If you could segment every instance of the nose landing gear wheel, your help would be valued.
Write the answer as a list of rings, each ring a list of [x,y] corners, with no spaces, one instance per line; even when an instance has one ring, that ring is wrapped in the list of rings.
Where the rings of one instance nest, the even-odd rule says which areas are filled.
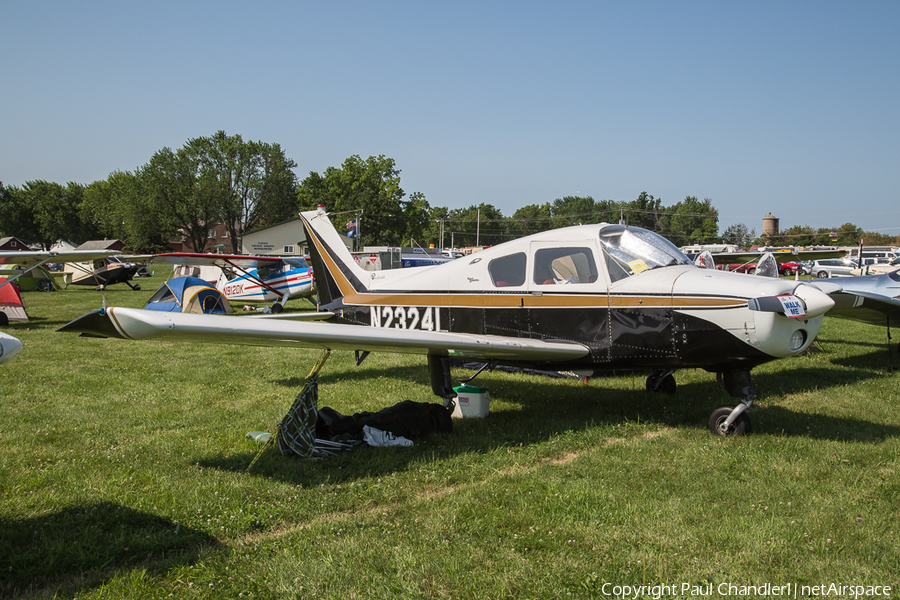
[[[734,409],[734,406],[724,406],[714,410],[710,417],[708,425],[711,433],[717,436],[740,436],[750,433],[751,429],[751,423],[749,418],[746,413],[741,413],[728,429],[725,428],[725,422]]]

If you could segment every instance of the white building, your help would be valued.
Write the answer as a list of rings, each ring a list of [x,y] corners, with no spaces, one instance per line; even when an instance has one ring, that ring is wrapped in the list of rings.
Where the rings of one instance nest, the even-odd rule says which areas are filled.
[[[241,254],[288,257],[295,256],[303,257],[309,254],[308,245],[301,219],[298,217],[293,219],[244,233],[241,237]],[[353,250],[354,238],[342,237],[344,242],[348,249]]]

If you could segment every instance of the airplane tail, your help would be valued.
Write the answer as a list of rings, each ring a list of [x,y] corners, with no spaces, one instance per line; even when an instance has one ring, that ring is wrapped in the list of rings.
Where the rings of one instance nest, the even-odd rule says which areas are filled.
[[[344,243],[342,238],[330,221],[324,209],[320,207],[315,211],[300,212],[308,242],[310,255],[314,273],[316,287],[321,305],[326,308],[333,303],[338,302],[346,296],[366,291],[371,274],[358,265]]]

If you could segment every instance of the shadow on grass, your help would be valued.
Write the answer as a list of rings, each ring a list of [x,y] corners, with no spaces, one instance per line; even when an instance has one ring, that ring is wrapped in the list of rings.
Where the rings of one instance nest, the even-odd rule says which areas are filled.
[[[674,395],[648,393],[644,388],[644,374],[635,373],[633,389],[604,389],[602,378],[597,378],[589,385],[556,384],[559,380],[531,376],[497,378],[485,383],[495,399],[501,399],[510,409],[494,412],[486,419],[455,420],[452,434],[432,434],[416,440],[413,448],[372,449],[365,446],[329,459],[312,461],[281,455],[273,446],[267,449],[250,472],[253,476],[277,478],[304,486],[313,486],[387,474],[408,468],[411,463],[469,454],[484,454],[503,447],[510,449],[544,442],[560,434],[582,431],[587,429],[646,423],[656,427],[707,430],[709,414],[718,407],[737,404],[714,379],[680,385]],[[794,411],[783,407],[765,406],[766,389],[788,394],[880,378],[885,375],[858,369],[836,373],[826,368],[807,368],[778,373],[754,374],[756,389],[763,396],[752,408],[750,414],[756,434],[783,435],[828,440],[873,442],[900,435],[900,427],[857,419]],[[378,369],[378,375],[416,381],[425,387],[411,386],[410,400],[435,401],[434,397],[415,397],[428,388],[418,367]],[[236,472],[245,471],[257,454],[252,452],[226,457],[210,457],[200,462],[205,467]],[[361,369],[340,376],[341,380],[369,378],[374,374]],[[299,387],[301,379],[278,382]],[[324,376],[319,385],[328,385]]]
[[[386,368],[377,366],[368,367],[364,365],[343,370],[329,369],[329,364],[320,372],[319,379],[320,386],[326,386],[335,381],[348,382],[363,382],[370,385],[377,378],[408,381],[429,387],[427,366],[423,359],[422,365],[395,366]],[[304,375],[285,379],[274,380],[273,383],[299,392],[305,382],[305,374],[313,364],[305,368]],[[425,400],[418,398],[408,398],[420,401],[432,401],[433,396],[429,393],[429,398]],[[418,395],[417,391],[413,390],[409,395]]]
[[[195,561],[202,550],[217,543],[215,539],[203,533],[179,525],[167,519],[108,502],[72,507],[53,514],[21,520],[0,519],[0,597],[25,597],[77,592],[100,585],[118,573],[139,568],[151,571],[164,571],[178,565]]]

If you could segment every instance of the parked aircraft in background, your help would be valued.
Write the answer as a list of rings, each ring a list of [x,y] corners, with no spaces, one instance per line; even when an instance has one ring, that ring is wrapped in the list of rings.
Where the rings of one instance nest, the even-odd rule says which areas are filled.
[[[215,267],[219,269],[217,279],[209,282],[225,295],[228,300],[234,302],[273,302],[272,310],[277,313],[282,311],[285,303],[290,299],[311,296],[314,292],[313,270],[304,259],[256,256],[189,253],[169,253],[156,255],[151,260],[152,264],[183,265],[191,267]],[[192,273],[181,273],[185,275],[197,276]]]
[[[103,257],[83,262],[67,262],[65,268],[64,285],[93,286],[100,290],[114,284],[123,283],[127,285],[133,290],[137,291],[141,289],[140,284],[132,284],[131,281],[142,265],[125,259],[129,257],[118,255]]]
[[[18,269],[4,270],[0,274],[9,278],[4,282],[0,283],[0,286],[5,285],[41,266],[50,263],[58,263],[75,264],[82,263],[89,265],[103,263],[120,252],[104,250],[73,250],[69,251],[0,251],[0,264],[9,265],[16,265]]]
[[[900,327],[900,269],[884,274],[843,277],[839,279],[831,279],[824,281],[810,282],[830,295],[835,302],[834,308],[829,312],[829,316],[881,326],[888,328],[888,339],[890,339],[890,326]]]
[[[445,264],[420,269],[367,272],[357,265],[323,210],[301,213],[310,247],[322,309],[334,315],[333,323],[292,323],[261,320],[234,322],[241,317],[175,314],[116,307],[94,311],[64,326],[61,331],[126,339],[160,339],[363,351],[359,363],[370,350],[426,355],[433,392],[449,404],[454,396],[448,359],[459,357],[488,364],[571,371],[585,375],[621,369],[650,370],[646,390],[675,392],[674,371],[680,368],[701,368],[721,375],[727,391],[741,403],[716,409],[709,418],[709,429],[716,435],[745,434],[751,427],[745,411],[757,397],[749,371],[759,364],[800,353],[811,343],[833,301],[819,289],[800,281],[768,278],[697,268],[680,250],[659,235],[640,228],[606,224],[587,225],[553,230],[508,242]]]
[[[767,254],[771,254],[779,265],[786,263],[798,263],[804,261],[812,261],[821,259],[840,258],[847,253],[842,250],[810,250],[808,251],[745,252],[712,252],[711,254],[720,269],[751,274],[755,273],[757,263]],[[794,273],[798,270],[792,265],[789,270],[779,267],[778,271],[786,276]]]

